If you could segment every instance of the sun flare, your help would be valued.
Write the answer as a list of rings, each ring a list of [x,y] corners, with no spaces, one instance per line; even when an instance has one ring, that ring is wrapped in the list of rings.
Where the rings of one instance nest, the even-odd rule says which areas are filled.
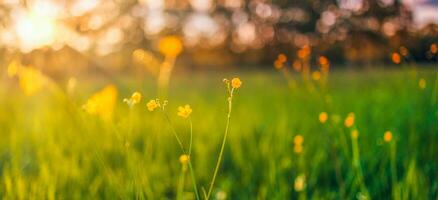
[[[55,35],[56,31],[55,26],[55,21],[53,17],[47,16],[34,12],[27,12],[29,13],[24,13],[17,18],[15,29],[18,38],[21,46],[22,50],[26,51],[30,51],[36,48],[39,48],[48,45],[52,44],[55,40]]]

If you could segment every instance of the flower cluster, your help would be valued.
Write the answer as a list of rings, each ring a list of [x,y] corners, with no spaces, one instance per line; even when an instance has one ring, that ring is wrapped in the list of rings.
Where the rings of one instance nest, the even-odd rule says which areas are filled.
[[[274,66],[276,69],[280,69],[284,67],[284,62],[285,64],[287,60],[287,56],[286,58],[285,54],[279,54],[277,58],[274,62]]]

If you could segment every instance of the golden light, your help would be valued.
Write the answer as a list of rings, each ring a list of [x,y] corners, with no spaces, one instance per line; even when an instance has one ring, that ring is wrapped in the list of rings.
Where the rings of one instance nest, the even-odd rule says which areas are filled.
[[[15,30],[17,34],[21,48],[24,52],[28,52],[36,48],[39,48],[47,45],[51,45],[55,40],[55,20],[51,17],[34,12],[28,12],[30,13],[25,13],[17,17],[15,26]]]

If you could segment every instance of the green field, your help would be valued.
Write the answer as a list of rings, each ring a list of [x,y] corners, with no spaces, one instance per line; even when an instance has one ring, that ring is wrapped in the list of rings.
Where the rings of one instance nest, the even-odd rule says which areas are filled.
[[[227,95],[222,79],[238,76],[244,82],[234,96],[230,128],[222,164],[213,191],[214,199],[438,199],[438,87],[437,72],[433,70],[424,70],[417,72],[403,70],[343,71],[332,72],[325,87],[315,83],[305,84],[298,80],[298,87],[290,89],[280,73],[272,71],[243,71],[176,74],[171,81],[168,100],[167,112],[184,145],[189,146],[190,130],[189,121],[177,116],[177,106],[188,104],[193,108],[193,151],[191,157],[199,191],[202,197],[202,187],[207,190],[212,176],[226,124],[227,106]],[[195,199],[190,175],[179,161],[182,152],[165,119],[159,111],[149,112],[146,108],[146,101],[156,98],[156,85],[151,78],[94,79],[77,77],[78,85],[71,95],[63,95],[64,82],[60,83],[57,90],[43,90],[32,96],[24,96],[15,81],[3,75],[0,79],[0,195],[5,199],[174,199],[178,197],[185,199]],[[114,84],[119,92],[112,121],[104,120],[83,111],[82,106],[92,94],[110,83]],[[131,95],[135,90],[143,94],[143,100],[130,110],[122,99]],[[294,152],[294,137],[299,134],[304,138],[301,154]],[[356,117],[353,127],[344,127],[344,120],[351,111]],[[321,112],[328,112],[328,122],[320,123],[318,117]],[[382,137],[387,130],[392,132],[392,140],[386,143]],[[426,87],[422,90],[418,84],[421,77],[426,81]],[[351,137],[351,131],[356,129],[359,133],[357,140]]]

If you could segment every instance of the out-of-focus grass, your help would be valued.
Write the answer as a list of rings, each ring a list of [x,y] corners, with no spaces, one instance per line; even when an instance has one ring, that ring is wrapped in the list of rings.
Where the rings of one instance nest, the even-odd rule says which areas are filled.
[[[231,74],[210,73],[206,74],[188,74],[177,76],[171,82],[168,111],[184,143],[188,145],[189,125],[187,121],[176,116],[177,106],[189,103],[193,107],[194,141],[192,160],[199,185],[207,189],[213,171],[226,121],[227,103],[222,78],[237,75],[243,80],[243,84],[236,94],[232,116],[231,129],[222,165],[213,196],[219,198],[226,196],[230,199],[289,199],[293,198],[326,199],[352,199],[365,197],[367,192],[374,199],[436,199],[438,195],[438,103],[433,100],[437,72],[430,70],[419,72],[415,78],[409,71],[394,70],[390,71],[340,71],[330,74],[327,91],[323,93],[319,89],[309,90],[303,86],[290,90],[281,76],[271,72],[238,72]],[[174,199],[176,195],[181,166],[178,159],[182,153],[160,113],[146,111],[146,100],[156,98],[153,81],[121,79],[115,83],[119,90],[119,96],[112,122],[103,121],[84,112],[80,107],[92,93],[106,85],[99,81],[77,78],[79,82],[75,92],[70,98],[47,90],[28,98],[21,93],[15,83],[2,76],[0,90],[0,196],[9,199],[94,199],[98,198],[113,199],[128,198],[151,199]],[[358,142],[360,171],[353,161],[351,129],[344,127],[344,118],[352,111],[355,115],[355,127],[359,132]],[[128,108],[121,100],[136,90],[143,94],[143,101],[135,106],[130,117]],[[294,153],[294,136],[299,134],[304,137],[303,152],[299,154]],[[295,179],[302,174],[305,179],[304,191],[295,191],[294,186]],[[187,198],[194,198],[190,179],[186,179],[185,194]],[[388,130],[392,131],[393,137],[391,143],[383,142],[383,133]],[[318,121],[318,114],[324,111],[328,113],[328,120],[324,125]],[[420,77],[426,80],[426,88],[422,91],[417,84]],[[132,133],[128,133],[130,123],[132,123]]]

